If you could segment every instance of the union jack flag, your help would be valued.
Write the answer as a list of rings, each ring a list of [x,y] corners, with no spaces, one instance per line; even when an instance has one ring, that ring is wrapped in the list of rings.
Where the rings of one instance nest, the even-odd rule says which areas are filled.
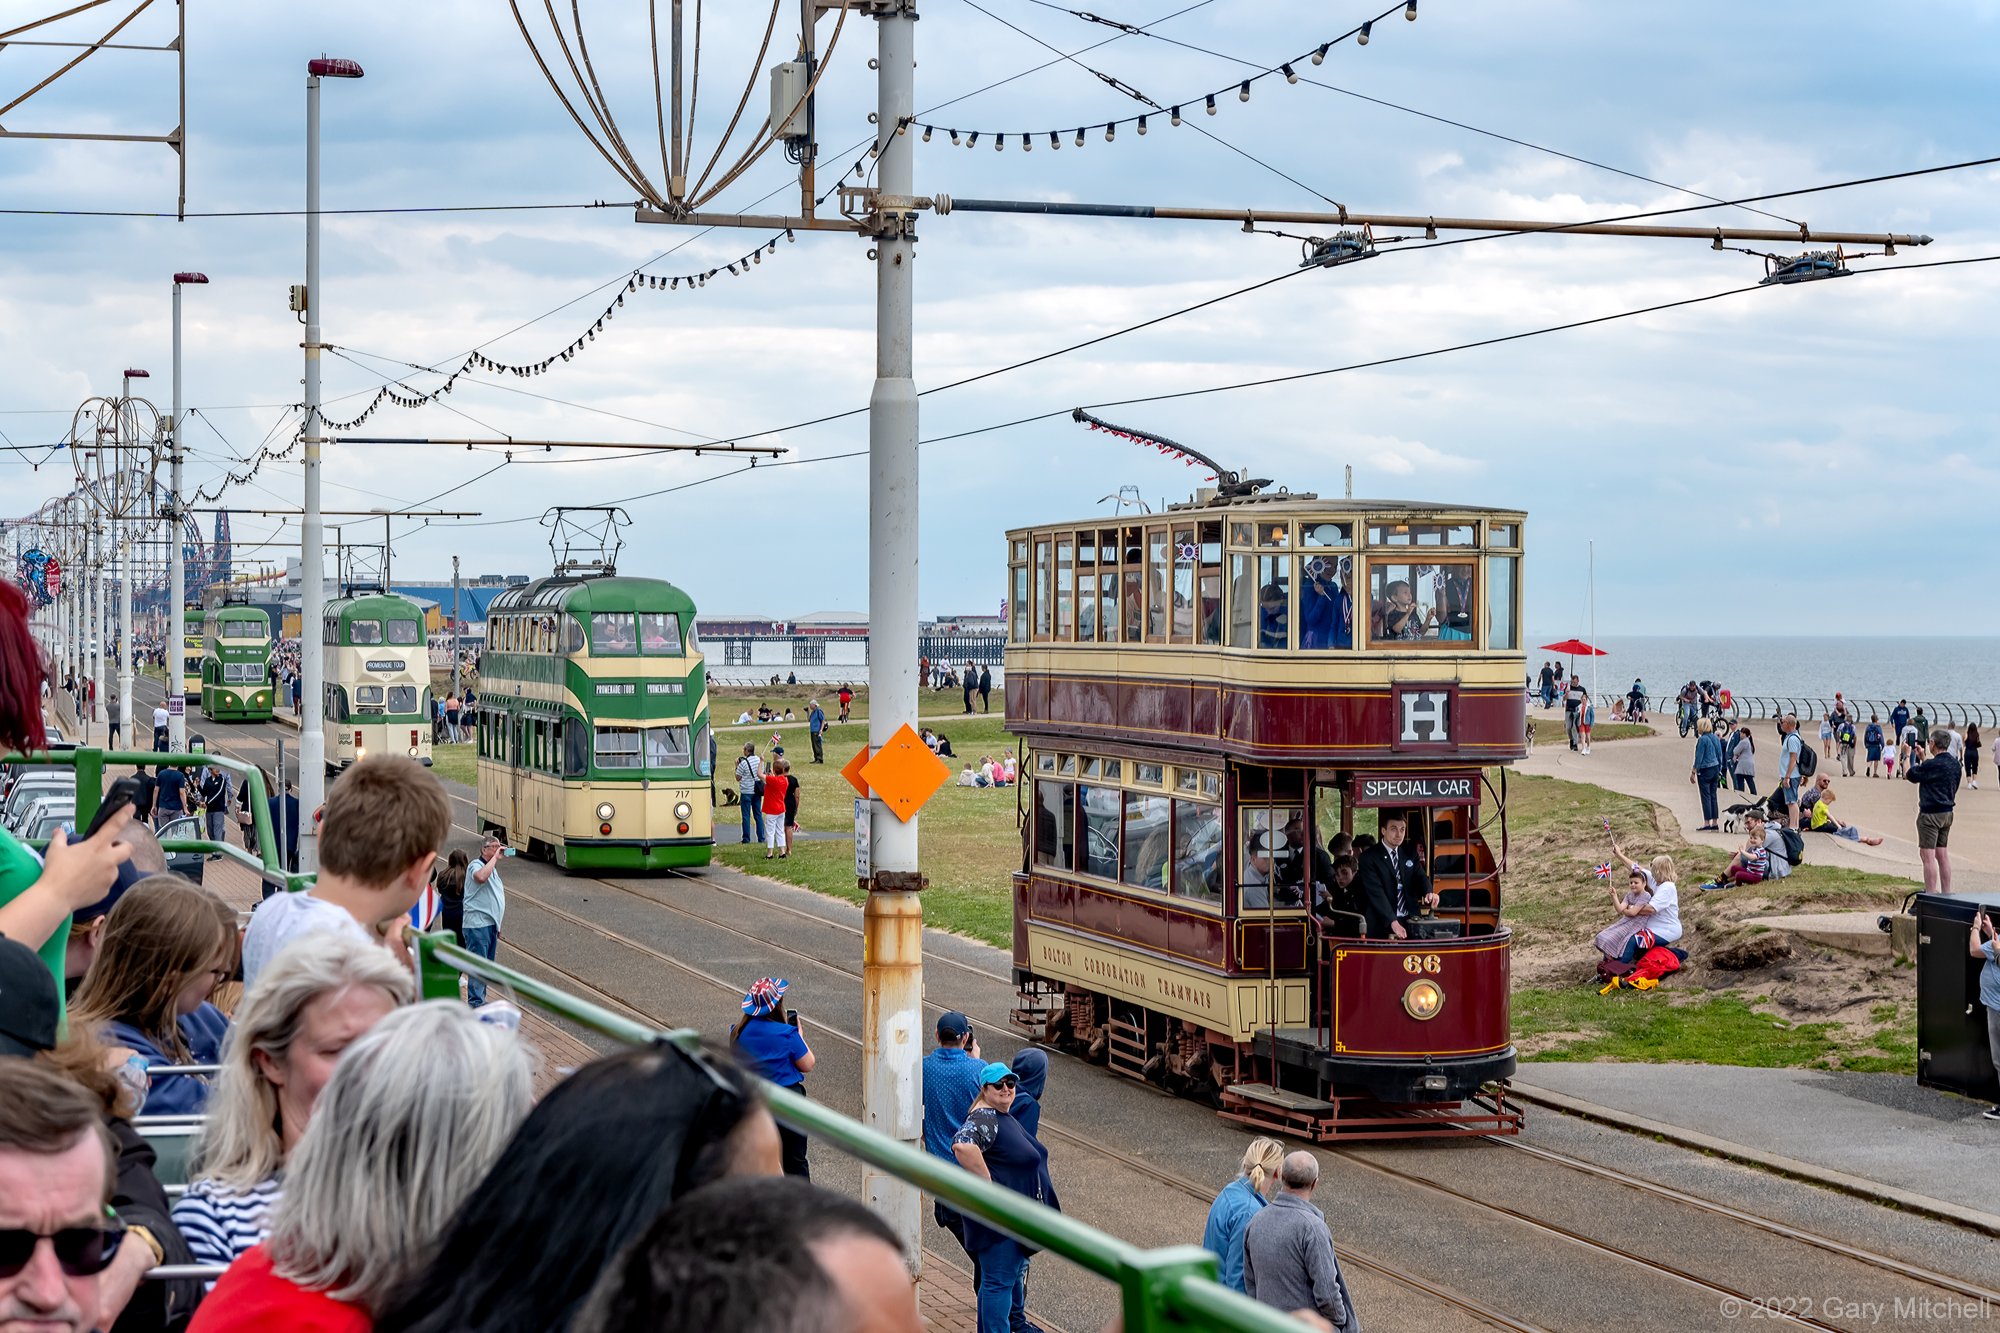
[[[1609,861],[1598,864],[1594,872],[1597,878],[1608,881],[1612,877],[1613,867]]]

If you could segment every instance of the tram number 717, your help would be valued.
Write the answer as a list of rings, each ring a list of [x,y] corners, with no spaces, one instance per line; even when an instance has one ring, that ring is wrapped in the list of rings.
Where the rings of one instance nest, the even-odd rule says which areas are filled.
[[[1437,954],[1418,955],[1408,954],[1402,957],[1402,966],[1407,973],[1416,974],[1422,973],[1437,974],[1441,968],[1441,957]]]

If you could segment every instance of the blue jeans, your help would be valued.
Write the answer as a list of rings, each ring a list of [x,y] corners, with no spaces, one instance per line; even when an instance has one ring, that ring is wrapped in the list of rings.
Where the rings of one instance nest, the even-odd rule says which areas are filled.
[[[1721,770],[1714,768],[1703,768],[1695,770],[1699,790],[1704,823],[1714,824],[1718,819],[1718,803],[1717,792],[1721,777]]]
[[[739,808],[741,817],[742,843],[754,842],[761,843],[765,840],[765,828],[760,799],[753,793],[743,793],[739,791]]]
[[[1003,1239],[980,1252],[977,1301],[979,1333],[1021,1333],[1030,1328],[1025,1313],[1025,1280],[1029,1256],[1017,1242]]]
[[[463,945],[468,951],[488,960],[494,960],[497,954],[498,928],[493,926],[466,926],[463,930]],[[486,986],[483,980],[469,976],[467,994],[469,1005],[475,1008],[482,1006],[486,999]]]

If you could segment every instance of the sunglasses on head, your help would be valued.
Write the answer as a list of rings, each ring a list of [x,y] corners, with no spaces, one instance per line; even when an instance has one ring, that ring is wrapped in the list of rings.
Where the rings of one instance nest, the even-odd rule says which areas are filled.
[[[123,1227],[106,1228],[74,1227],[51,1233],[42,1233],[25,1229],[0,1229],[0,1278],[11,1278],[18,1275],[32,1259],[37,1246],[43,1238],[51,1241],[59,1265],[64,1273],[73,1277],[94,1276],[110,1265],[125,1234]]]

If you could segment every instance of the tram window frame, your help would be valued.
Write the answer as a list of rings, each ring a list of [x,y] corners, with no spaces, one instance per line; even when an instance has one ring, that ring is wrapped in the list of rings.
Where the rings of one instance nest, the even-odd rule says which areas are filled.
[[[1458,559],[1418,561],[1369,559],[1366,570],[1370,596],[1368,626],[1370,648],[1422,651],[1468,651],[1474,648],[1474,632],[1478,630],[1483,593],[1479,556],[1469,551]],[[1423,607],[1423,600],[1415,595],[1418,584],[1432,576],[1418,571],[1442,570],[1459,566],[1470,572],[1470,586],[1468,594],[1470,627],[1461,634],[1447,636],[1436,600],[1430,604],[1430,614],[1436,618],[1431,630],[1420,638],[1392,637],[1383,632],[1387,621],[1380,608],[1387,607],[1387,589],[1398,582],[1410,584],[1414,608]]]
[[[414,715],[418,713],[419,692],[416,685],[388,685],[385,707],[388,712],[401,715]],[[408,707],[400,707],[398,703],[406,703]]]
[[[1176,795],[1171,801],[1172,826],[1170,864],[1172,871],[1171,895],[1220,908],[1223,901],[1222,883],[1224,871],[1223,814],[1220,802],[1193,799]],[[1203,828],[1216,829],[1214,855],[1204,879],[1192,873],[1192,863],[1202,852],[1190,844]],[[1189,829],[1189,814],[1204,811],[1194,829]]]
[[[1490,651],[1520,651],[1522,647],[1520,632],[1520,587],[1519,572],[1521,556],[1512,554],[1490,554],[1485,557],[1485,580],[1482,592],[1485,609],[1483,646]]]
[[[566,614],[561,617],[564,627],[565,646],[564,651],[570,655],[585,651],[587,638],[585,629],[580,619],[572,614]]]
[[[1256,591],[1255,648],[1259,651],[1288,651],[1293,645],[1293,624],[1296,588],[1293,573],[1294,558],[1289,551],[1272,551],[1258,552],[1255,583]],[[1266,603],[1265,593],[1274,588],[1282,590],[1281,605]],[[1268,617],[1281,608],[1285,619],[1275,626]]]
[[[1057,769],[1057,757],[1053,752],[1037,751],[1034,756],[1035,770],[1036,774],[1043,774],[1054,775]]]
[[[694,765],[699,776],[706,778],[712,775],[714,766],[711,751],[713,740],[713,734],[710,721],[705,717],[700,723],[693,740],[694,756]]]
[[[647,655],[681,656],[680,613],[668,611],[638,612],[640,650]],[[659,622],[649,628],[648,621]],[[653,639],[659,640],[655,646]]]
[[[1119,528],[1099,529],[1095,594],[1097,605],[1097,642],[1116,643],[1121,640],[1122,626],[1120,595],[1122,559]]]
[[[1098,555],[1095,529],[1081,529],[1075,533],[1075,571],[1073,600],[1075,623],[1075,640],[1080,643],[1095,643],[1099,636],[1099,621],[1096,595]]]
[[[1033,854],[1034,864],[1068,872],[1074,872],[1075,782],[1038,776],[1034,782],[1035,833]]]
[[[1053,621],[1053,587],[1054,563],[1052,538],[1046,533],[1036,534],[1033,545],[1034,595],[1033,599],[1034,641],[1045,642],[1051,640]]]
[[[1472,550],[1479,546],[1479,526],[1474,520],[1466,519],[1413,522],[1405,518],[1383,518],[1370,519],[1366,531],[1368,547],[1395,550]]]
[[[263,625],[257,622],[243,619],[233,619],[222,622],[219,637],[223,639],[258,640],[267,637],[267,631]]]
[[[425,642],[421,621],[402,619],[392,619],[387,622],[388,644],[400,646],[411,646]],[[409,636],[399,638],[399,633]]]
[[[1351,554],[1324,554],[1307,556],[1302,551],[1298,578],[1294,592],[1298,618],[1295,642],[1302,651],[1351,651],[1356,642],[1354,631],[1356,557]],[[1309,585],[1327,589],[1330,581],[1325,577],[1330,564],[1332,572],[1331,591],[1319,595],[1333,601],[1333,606],[1327,613],[1332,621],[1329,626],[1308,627]],[[1339,599],[1346,598],[1345,625],[1341,624]],[[1317,642],[1323,636],[1328,642]]]
[[[1075,872],[1114,882],[1118,881],[1122,854],[1122,826],[1123,792],[1119,786],[1085,783],[1079,784],[1075,801],[1076,830],[1072,843],[1073,848],[1081,848],[1081,854],[1076,857]],[[1097,801],[1098,808],[1093,812],[1093,798],[1108,798],[1108,810],[1101,799]]]
[[[591,613],[589,636],[593,656],[637,656],[640,652],[636,614],[629,611],[596,611]],[[608,637],[609,633],[618,626],[614,623],[622,620],[629,637],[630,647],[614,647]]]
[[[1172,552],[1169,527],[1163,523],[1145,527],[1145,573],[1144,584],[1147,598],[1144,639],[1147,644],[1162,644],[1168,642],[1168,629],[1171,619]]]
[[[1487,520],[1485,547],[1490,550],[1521,550],[1521,525],[1515,520]]]
[[[1290,855],[1281,859],[1277,849],[1273,851],[1271,872],[1263,885],[1267,890],[1265,906],[1250,906],[1245,903],[1244,889],[1261,886],[1245,880],[1254,837],[1274,830],[1281,835],[1293,818],[1304,820],[1303,805],[1281,805],[1274,803],[1244,804],[1238,806],[1238,857],[1235,876],[1236,910],[1239,916],[1253,913],[1259,917],[1270,916],[1303,915],[1305,908],[1303,902],[1297,905],[1278,905],[1268,890],[1278,886],[1281,869],[1285,862],[1303,853],[1304,849],[1290,848],[1288,835],[1286,841]]]
[[[1058,641],[1074,641],[1076,635],[1074,539],[1067,533],[1058,536],[1055,542],[1055,611],[1054,636]]]
[[[1172,590],[1170,640],[1174,645],[1189,645],[1196,641],[1199,610],[1198,589],[1198,565],[1200,550],[1197,525],[1190,523],[1184,526],[1177,524],[1170,529],[1172,546]]]
[[[380,619],[364,617],[349,620],[346,627],[347,631],[346,640],[348,644],[358,646],[376,646],[384,643],[383,623]],[[364,637],[363,626],[372,627],[373,637]]]
[[[1009,607],[1010,641],[1017,643],[1027,642],[1030,608],[1027,554],[1028,542],[1018,539],[1011,542],[1012,554],[1010,566],[1013,597]]]
[[[598,770],[623,772],[628,770],[643,771],[643,753],[640,729],[632,727],[615,727],[598,724],[594,727],[592,763]],[[622,746],[608,751],[605,744],[607,737],[631,737],[631,748],[628,752]],[[631,763],[605,761],[609,755],[623,756],[630,755]]]
[[[1144,528],[1134,525],[1121,527],[1120,554],[1120,601],[1119,614],[1121,642],[1131,644],[1143,643],[1145,584]]]
[[[1196,641],[1205,646],[1218,646],[1222,643],[1225,599],[1223,529],[1221,521],[1207,520],[1197,524],[1197,558],[1195,576]]]
[[[692,738],[689,727],[683,723],[644,727],[642,735],[642,767],[646,770],[684,770],[692,765],[693,757]],[[654,744],[656,736],[664,735],[670,747],[678,732],[679,750],[670,748],[660,752],[663,757],[660,762],[655,762]]]
[[[363,707],[383,707],[385,699],[385,686],[374,683],[363,683],[356,685],[353,694],[354,705],[358,708]]]
[[[1165,765],[1143,761],[1134,761],[1132,765],[1132,773],[1128,780],[1129,785],[1153,789],[1165,789]]]
[[[590,747],[594,732],[578,718],[572,717],[565,720],[566,724],[557,726],[562,750],[562,776],[568,779],[581,779],[588,776],[591,758]]]
[[[1123,792],[1123,810],[1121,820],[1121,850],[1119,882],[1129,888],[1158,893],[1168,893],[1169,870],[1172,857],[1172,798],[1162,794],[1128,789]],[[1148,831],[1136,844],[1132,835],[1135,808],[1142,816],[1137,822],[1146,826]],[[1145,860],[1157,846],[1160,858],[1149,866]],[[1158,873],[1158,882],[1149,883],[1145,877],[1149,869]]]

